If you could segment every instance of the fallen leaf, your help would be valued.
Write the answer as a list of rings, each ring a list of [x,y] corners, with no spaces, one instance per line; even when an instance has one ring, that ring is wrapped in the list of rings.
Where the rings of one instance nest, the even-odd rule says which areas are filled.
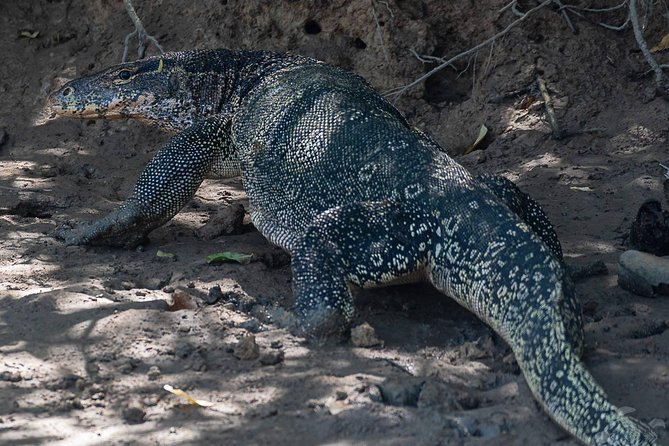
[[[31,39],[36,39],[39,35],[39,31],[23,30],[22,29],[19,33],[19,37]]]
[[[531,95],[527,95],[521,102],[518,107],[525,110],[530,108],[535,101],[535,100]]]
[[[189,404],[196,406],[205,407],[210,407],[214,405],[214,403],[203,400],[198,400],[192,397],[181,389],[174,388],[173,386],[166,384],[163,386],[164,390],[165,390],[186,400],[187,400]]]
[[[172,302],[169,306],[167,311],[192,310],[197,309],[197,303],[194,297],[188,293],[182,290],[178,290],[173,291],[172,298]]]
[[[239,263],[244,265],[249,263],[252,259],[253,255],[226,251],[209,255],[208,255],[206,259],[208,263],[217,263],[234,262]]]
[[[465,155],[470,153],[475,150],[477,146],[481,143],[488,133],[488,128],[484,125],[482,125],[480,129],[479,134],[477,138],[473,144],[465,151]]]
[[[159,250],[156,252],[156,256],[160,258],[175,258],[175,254],[169,252],[161,251],[163,250]]]
[[[662,51],[669,49],[669,34],[665,34],[667,35],[663,36],[658,45],[654,46],[650,51],[654,53]]]

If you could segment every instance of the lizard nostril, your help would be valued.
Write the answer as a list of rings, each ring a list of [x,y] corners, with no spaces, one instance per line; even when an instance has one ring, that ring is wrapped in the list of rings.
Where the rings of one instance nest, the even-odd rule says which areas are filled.
[[[70,95],[74,92],[74,88],[70,87],[66,87],[62,92],[62,96],[65,97],[69,96]]]

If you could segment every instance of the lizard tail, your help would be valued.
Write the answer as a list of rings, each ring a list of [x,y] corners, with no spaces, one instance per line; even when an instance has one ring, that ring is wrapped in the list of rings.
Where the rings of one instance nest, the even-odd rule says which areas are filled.
[[[611,445],[648,446],[655,445],[656,435],[649,427],[638,421],[625,416],[622,411],[608,401],[607,396],[581,362],[569,342],[561,319],[554,306],[546,306],[539,311],[526,314],[521,328],[504,336],[514,352],[519,365],[533,394],[550,416],[563,428],[586,444],[598,446]],[[517,324],[503,324],[508,327],[521,326]],[[554,293],[562,292],[559,285]]]

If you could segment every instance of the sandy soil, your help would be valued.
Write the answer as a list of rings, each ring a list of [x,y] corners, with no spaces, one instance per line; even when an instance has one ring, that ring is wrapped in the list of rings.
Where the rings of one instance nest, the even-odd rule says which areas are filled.
[[[36,0],[28,2],[4,2],[0,7],[0,93],[0,130],[9,136],[0,149],[0,444],[188,444],[573,445],[577,443],[554,425],[534,402],[507,346],[480,321],[426,286],[403,286],[359,294],[357,321],[373,325],[384,346],[364,349],[347,344],[309,345],[272,325],[272,317],[291,304],[290,266],[281,253],[249,225],[241,234],[214,238],[217,209],[246,200],[238,182],[205,182],[194,200],[174,220],[152,234],[151,243],[136,251],[64,246],[48,235],[60,223],[95,219],[117,206],[130,192],[138,173],[168,136],[133,122],[56,121],[36,128],[30,123],[58,78],[72,78],[120,61],[124,36],[133,29],[120,1],[94,0],[85,2]],[[415,125],[433,134],[454,156],[464,152],[484,123],[492,133],[486,148],[458,159],[475,173],[490,172],[510,177],[542,203],[557,229],[570,264],[605,261],[610,273],[579,282],[578,294],[585,307],[587,365],[615,403],[635,409],[634,416],[655,424],[663,444],[669,436],[661,421],[669,422],[669,299],[637,297],[617,287],[617,262],[632,218],[643,200],[662,197],[660,161],[669,165],[666,99],[657,93],[630,30],[617,33],[575,18],[580,33],[573,35],[557,11],[545,9],[468,62],[463,61],[405,95],[397,105]],[[288,50],[320,58],[363,74],[382,92],[405,84],[430,69],[408,51],[426,55],[454,55],[493,34],[515,18],[510,13],[498,14],[505,1],[474,2],[342,0],[324,1],[194,1],[135,2],[147,28],[167,50],[218,47]],[[557,141],[551,138],[539,94],[529,90],[500,100],[500,95],[532,85],[538,73],[546,80],[564,129],[600,128],[604,130]],[[225,250],[255,254],[258,260],[246,265],[207,265],[206,255]],[[667,28],[659,10],[646,32],[651,45],[659,41]],[[214,405],[199,408],[162,389],[166,383]],[[186,291],[182,310],[170,305],[174,290]],[[223,296],[214,304],[211,288],[219,285]],[[175,254],[174,258],[157,257],[158,250]],[[248,345],[248,336],[254,334],[258,349]]]

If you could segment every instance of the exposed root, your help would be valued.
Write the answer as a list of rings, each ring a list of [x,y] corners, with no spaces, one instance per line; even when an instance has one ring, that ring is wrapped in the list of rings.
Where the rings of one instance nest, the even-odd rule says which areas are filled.
[[[634,32],[634,34],[640,49],[645,57],[647,62],[655,73],[655,83],[658,88],[662,87],[666,78],[662,68],[657,62],[653,56],[645,40],[641,23],[640,24],[637,9],[636,0],[629,0],[629,16]]]
[[[138,42],[138,59],[144,58],[147,47],[147,41],[152,44],[162,53],[165,52],[155,37],[147,33],[130,0],[123,0],[126,9],[135,27],[135,30],[127,35],[124,41],[124,49],[122,58],[122,62],[126,62],[128,53],[129,42],[132,37],[137,36]]]

